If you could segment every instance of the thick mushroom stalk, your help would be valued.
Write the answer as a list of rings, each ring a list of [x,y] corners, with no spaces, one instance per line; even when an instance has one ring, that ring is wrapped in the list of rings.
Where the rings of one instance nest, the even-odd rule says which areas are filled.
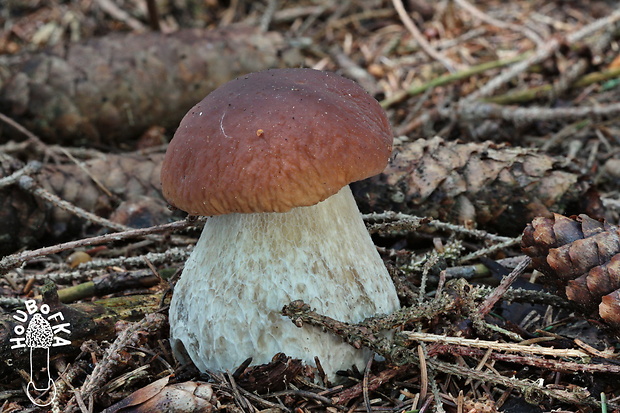
[[[200,370],[212,369],[219,370],[232,369],[251,356],[254,363],[267,363],[279,351],[314,365],[314,355],[318,357],[328,376],[332,377],[337,370],[350,368],[354,363],[362,371],[368,359],[368,353],[354,348],[341,340],[310,326],[297,327],[280,313],[283,305],[300,298],[321,313],[342,321],[357,322],[374,315],[392,312],[399,307],[396,291],[387,271],[366,229],[349,187],[345,186],[338,193],[315,205],[295,208],[285,213],[238,213],[211,217],[207,221],[200,239],[185,266],[183,275],[175,288],[170,310],[171,337],[175,353],[180,354],[180,343]]]

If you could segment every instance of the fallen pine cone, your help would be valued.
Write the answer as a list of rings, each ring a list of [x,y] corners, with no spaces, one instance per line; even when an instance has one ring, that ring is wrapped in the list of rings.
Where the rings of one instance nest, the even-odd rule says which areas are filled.
[[[615,330],[616,334],[620,334],[620,229],[613,225],[595,220],[583,214],[576,217],[566,217],[555,213],[553,218],[538,217],[528,224],[523,234],[522,247],[523,251],[532,258],[533,266],[542,273],[541,282],[580,306],[588,314],[597,315]]]
[[[597,215],[600,208],[600,200],[584,176],[561,167],[559,160],[533,149],[512,147],[489,142],[460,143],[436,137],[428,140],[422,139],[397,146],[388,166],[380,175],[353,184],[352,188],[363,212],[373,212],[389,210],[436,218],[445,221],[494,230],[501,230],[503,234],[519,234],[525,225],[537,216],[551,217],[553,212],[565,213],[574,209]]]
[[[0,189],[0,234],[0,256],[11,253],[24,246],[36,244],[41,235],[41,227],[45,221],[47,213],[43,203],[21,189],[16,185],[11,185]],[[8,177],[22,168],[22,163],[0,152],[0,178]]]
[[[141,34],[114,34],[77,43],[62,44],[41,52],[0,58],[0,110],[40,137],[47,143],[58,143],[73,146],[91,146],[95,144],[117,147],[134,148],[135,139],[153,125],[169,128],[175,127],[189,108],[218,86],[238,76],[251,72],[288,64],[295,66],[300,62],[298,53],[287,45],[281,34],[273,32],[262,32],[254,28],[237,25],[233,27],[214,29],[187,29],[168,34],[153,32]],[[19,133],[0,123],[0,140],[19,139]]]
[[[146,227],[168,222],[173,214],[168,208],[161,194],[159,178],[163,153],[142,154],[137,152],[121,155],[109,154],[87,160],[78,165],[73,163],[44,165],[35,177],[38,184],[47,191],[80,208],[129,227]],[[11,253],[20,248],[35,246],[43,239],[52,242],[69,238],[86,236],[87,227],[82,219],[65,210],[44,201],[21,189],[15,184],[0,189],[0,222],[5,225],[0,225],[0,256]],[[0,156],[0,178],[10,175],[23,167],[19,162],[8,156]]]

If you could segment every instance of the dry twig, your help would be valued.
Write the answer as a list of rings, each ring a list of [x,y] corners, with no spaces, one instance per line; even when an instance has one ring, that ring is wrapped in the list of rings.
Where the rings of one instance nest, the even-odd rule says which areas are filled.
[[[97,245],[129,239],[140,238],[149,235],[184,229],[196,224],[194,219],[185,219],[187,220],[177,221],[169,224],[165,224],[147,228],[135,229],[122,232],[113,233],[64,243],[29,251],[25,251],[3,257],[0,261],[0,274],[12,268],[14,268],[36,258],[68,250],[86,246]]]
[[[406,11],[402,2],[402,0],[392,0],[394,6],[403,23],[408,30],[425,53],[442,64],[449,72],[455,73],[457,65],[448,58],[431,46],[422,34]]]
[[[535,54],[523,61],[515,64],[489,81],[475,92],[471,94],[461,101],[460,106],[470,106],[472,101],[488,96],[492,94],[503,85],[513,79],[528,68],[543,61],[558,50],[562,43],[559,39],[554,38],[547,41],[543,47],[538,50]],[[620,9],[617,9],[610,15],[595,21],[585,26],[578,31],[567,35],[566,40],[570,45],[606,27],[613,26],[620,18]]]
[[[467,0],[455,0],[455,3],[478,19],[484,22],[495,26],[499,28],[512,30],[523,34],[531,40],[539,47],[543,45],[544,41],[536,32],[525,27],[514,24],[501,21],[494,18],[483,12]]]
[[[444,344],[486,349],[497,351],[514,352],[523,354],[540,355],[559,358],[590,358],[589,354],[581,350],[573,349],[558,349],[532,345],[527,345],[512,343],[506,343],[494,341],[489,341],[477,339],[471,339],[426,333],[408,331],[400,333],[409,340],[416,342],[422,342]]]
[[[506,276],[502,280],[500,284],[485,300],[479,308],[479,314],[483,317],[487,315],[498,301],[500,300],[512,284],[517,278],[521,276],[526,269],[531,263],[531,259],[528,258],[524,259]]]
[[[19,186],[24,190],[52,204],[57,207],[69,212],[79,217],[103,227],[118,231],[129,231],[131,228],[121,224],[116,223],[92,213],[89,212],[66,201],[37,185],[33,178],[26,176],[22,176],[19,180]]]
[[[144,24],[131,16],[131,15],[116,5],[113,1],[109,0],[96,0],[97,4],[104,12],[108,14],[112,17],[126,24],[133,30],[141,32],[147,30]]]
[[[124,349],[131,346],[137,346],[145,334],[147,334],[158,331],[161,327],[165,320],[165,315],[155,313],[146,315],[142,321],[128,325],[118,336],[112,344],[106,351],[104,356],[96,365],[93,371],[86,379],[79,391],[80,395],[84,398],[89,398],[97,393],[116,368],[120,362],[119,353]]]
[[[620,103],[612,103],[605,105],[557,108],[535,107],[526,107],[504,106],[489,103],[475,102],[463,102],[458,106],[457,115],[462,121],[474,123],[483,119],[497,119],[504,120],[523,125],[538,121],[546,121],[561,120],[568,121],[593,117],[607,118],[617,116],[620,112]],[[449,117],[454,113],[452,109],[442,109],[439,110],[445,117]]]
[[[30,161],[22,168],[10,175],[0,179],[0,189],[14,184],[20,181],[21,176],[29,176],[38,172],[42,168],[42,164],[38,161]]]

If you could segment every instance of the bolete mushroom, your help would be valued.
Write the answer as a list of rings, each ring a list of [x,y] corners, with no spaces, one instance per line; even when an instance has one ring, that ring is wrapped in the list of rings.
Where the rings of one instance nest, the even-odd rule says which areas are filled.
[[[172,349],[180,356],[182,346],[200,371],[233,369],[249,357],[257,364],[267,363],[279,351],[313,365],[316,355],[329,376],[355,364],[362,370],[370,355],[312,327],[298,328],[280,313],[283,306],[296,299],[301,299],[320,312],[342,321],[357,322],[371,316],[394,311],[400,306],[394,285],[366,229],[348,184],[376,174],[383,170],[391,153],[393,135],[385,113],[376,100],[354,82],[333,73],[309,69],[273,69],[240,77],[218,88],[191,109],[183,119],[166,152],[161,175],[164,196],[174,206],[194,215],[210,216],[174,290],[170,311]]]

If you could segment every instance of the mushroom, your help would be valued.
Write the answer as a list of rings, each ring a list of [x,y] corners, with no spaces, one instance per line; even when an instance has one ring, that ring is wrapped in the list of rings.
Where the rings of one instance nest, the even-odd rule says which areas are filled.
[[[379,173],[384,169],[391,153],[393,136],[386,114],[374,98],[354,82],[333,73],[309,69],[272,69],[237,78],[213,91],[186,114],[168,147],[162,167],[161,177],[164,196],[172,205],[193,215],[210,216],[174,290],[169,312],[171,341],[175,354],[183,360],[183,349],[201,371],[233,369],[251,356],[255,364],[267,363],[279,351],[313,365],[317,356],[329,378],[333,378],[336,371],[356,365],[361,371],[370,357],[370,352],[357,349],[311,326],[297,327],[280,313],[283,306],[299,298],[325,315],[347,322],[359,322],[368,317],[397,310],[399,303],[394,285],[364,224],[348,184]]]

